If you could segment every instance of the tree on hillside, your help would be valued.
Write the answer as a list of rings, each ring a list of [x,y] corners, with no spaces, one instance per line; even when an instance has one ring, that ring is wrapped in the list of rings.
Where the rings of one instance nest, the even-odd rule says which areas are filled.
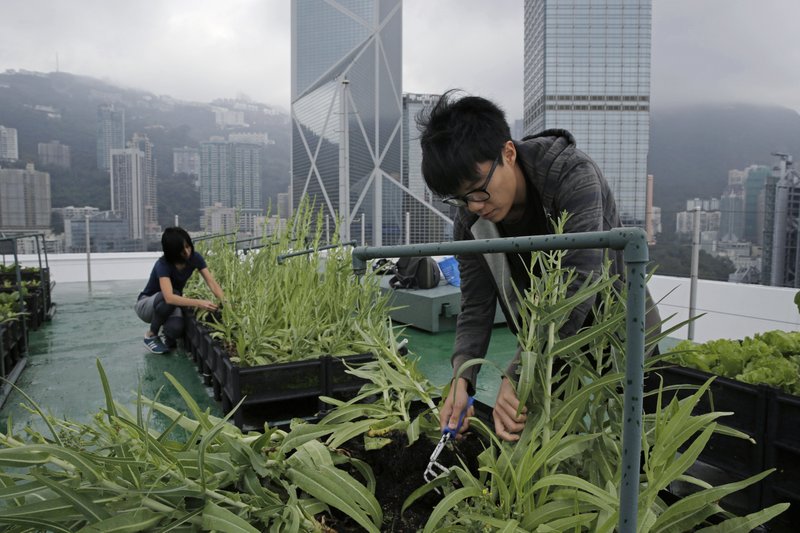
[[[200,192],[195,188],[193,176],[186,174],[175,174],[165,178],[159,177],[157,187],[158,209],[158,216],[159,224],[164,228],[174,225],[174,216],[178,215],[180,225],[187,230],[195,231],[200,229]]]
[[[673,243],[659,244],[650,247],[650,269],[655,268],[655,273],[659,275],[686,277],[691,276],[691,244]],[[713,256],[700,249],[698,268],[698,277],[702,279],[722,281],[728,281],[728,275],[736,270],[734,264],[727,258]]]

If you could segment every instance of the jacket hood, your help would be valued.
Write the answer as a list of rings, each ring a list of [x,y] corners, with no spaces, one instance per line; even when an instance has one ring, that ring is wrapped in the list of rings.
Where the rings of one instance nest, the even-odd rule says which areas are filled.
[[[554,195],[558,189],[558,182],[563,174],[561,170],[566,162],[574,153],[576,149],[576,142],[574,137],[569,131],[562,129],[549,129],[536,134],[524,137],[521,141],[516,141],[515,145],[519,154],[518,160],[526,177],[540,195],[544,207],[549,212],[552,204]]]

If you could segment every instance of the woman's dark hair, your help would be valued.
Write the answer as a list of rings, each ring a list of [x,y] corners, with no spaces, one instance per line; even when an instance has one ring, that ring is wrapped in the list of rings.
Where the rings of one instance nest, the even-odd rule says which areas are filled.
[[[464,184],[482,179],[476,166],[480,163],[495,160],[500,154],[504,144],[511,139],[510,129],[503,111],[496,104],[482,97],[471,96],[455,97],[459,90],[453,89],[444,93],[434,105],[421,111],[416,117],[422,151],[422,173],[427,186],[436,194],[443,196],[457,193]],[[498,164],[504,164],[501,157]]]
[[[194,247],[191,238],[186,230],[180,227],[169,227],[164,230],[161,240],[164,257],[169,264],[176,264],[185,263],[186,259],[183,256],[184,245],[188,245],[191,249],[194,254]]]

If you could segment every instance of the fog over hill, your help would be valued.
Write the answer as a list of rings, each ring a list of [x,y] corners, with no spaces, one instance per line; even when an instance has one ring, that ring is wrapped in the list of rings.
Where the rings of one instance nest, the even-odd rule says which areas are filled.
[[[719,197],[727,183],[729,169],[740,169],[753,164],[773,166],[776,161],[771,152],[782,152],[794,155],[795,159],[800,158],[800,114],[793,110],[781,107],[738,104],[734,105],[697,105],[652,110],[648,172],[654,175],[654,204],[662,208],[662,221],[666,230],[674,231],[675,211],[685,209],[685,199],[696,197]]]
[[[125,109],[126,139],[136,132],[146,133],[153,143],[160,189],[174,191],[172,168],[172,149],[184,146],[197,147],[201,141],[239,131],[266,132],[275,143],[265,148],[266,156],[262,169],[262,189],[265,202],[276,199],[278,193],[289,189],[289,115],[264,103],[240,101],[249,128],[221,128],[216,126],[213,105],[231,105],[222,101],[208,103],[188,102],[146,92],[118,87],[97,79],[63,73],[0,72],[0,125],[17,128],[21,164],[28,162],[38,163],[37,143],[58,140],[72,148],[72,168],[69,172],[50,167],[54,207],[70,205],[91,205],[107,209],[110,203],[109,184],[105,173],[96,169],[97,105],[112,103]],[[162,213],[162,222],[171,220],[170,213]]]
[[[108,209],[109,200],[108,179],[95,168],[97,105],[115,102],[126,109],[126,136],[138,131],[148,134],[153,143],[158,166],[159,183],[164,185],[163,190],[172,190],[172,148],[195,145],[213,135],[224,135],[236,129],[220,129],[215,123],[212,103],[187,102],[138,90],[123,88],[93,78],[62,73],[0,72],[0,124],[18,129],[21,160],[37,162],[37,143],[58,140],[72,147],[73,170],[67,174],[52,168],[53,206],[92,205]],[[676,211],[684,209],[686,198],[720,196],[726,184],[729,170],[755,164],[773,165],[776,159],[769,154],[776,151],[788,153],[800,159],[800,114],[790,109],[749,104],[699,105],[652,109],[648,172],[655,176],[654,203],[661,207],[665,232],[673,231]],[[262,175],[264,199],[274,201],[278,192],[287,190],[289,183],[289,163],[290,119],[284,110],[262,103],[250,102],[244,116],[250,131],[265,131],[276,143],[266,148],[266,160]]]

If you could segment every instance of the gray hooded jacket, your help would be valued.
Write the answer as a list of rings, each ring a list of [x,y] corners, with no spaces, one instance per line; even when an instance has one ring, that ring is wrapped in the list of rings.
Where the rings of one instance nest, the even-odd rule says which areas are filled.
[[[528,186],[533,188],[540,201],[543,216],[535,217],[529,228],[524,228],[528,235],[552,234],[553,230],[548,220],[556,220],[563,210],[571,214],[564,229],[567,233],[609,230],[621,226],[614,197],[601,171],[588,156],[576,148],[575,139],[567,130],[551,129],[515,142],[517,157]],[[510,328],[516,333],[511,316],[516,316],[516,298],[512,283],[522,292],[530,283],[522,269],[511,269],[509,261],[520,261],[516,254],[464,254],[457,257],[460,267],[462,297],[452,361],[455,376],[463,362],[485,356],[493,327],[496,302],[500,303]],[[501,227],[461,208],[454,223],[454,240],[494,238],[505,236]],[[562,261],[565,268],[575,268],[578,275],[568,292],[572,295],[591,272],[600,272],[606,251],[602,249],[570,250]],[[576,308],[559,333],[562,338],[575,334],[587,321],[594,301],[588,300]],[[612,274],[624,275],[624,265],[621,251],[608,250]],[[473,365],[460,375],[467,379],[473,393],[479,367]],[[654,325],[660,321],[656,307],[648,303],[647,327]]]

